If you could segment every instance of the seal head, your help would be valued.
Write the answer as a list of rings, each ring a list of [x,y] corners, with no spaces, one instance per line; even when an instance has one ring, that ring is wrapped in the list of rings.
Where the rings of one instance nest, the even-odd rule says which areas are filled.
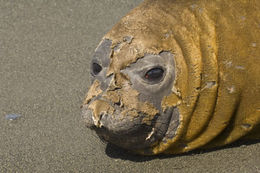
[[[89,128],[94,129],[101,138],[124,148],[132,150],[138,150],[148,148],[152,145],[156,144],[164,138],[170,125],[172,129],[177,128],[179,119],[177,108],[162,108],[161,103],[163,98],[171,93],[175,77],[175,66],[174,57],[172,53],[164,51],[157,54],[146,54],[135,62],[129,64],[122,69],[109,71],[111,67],[111,56],[121,51],[118,45],[112,49],[112,41],[108,39],[104,39],[96,49],[91,65],[92,86],[90,88],[83,106],[83,116]],[[174,130],[170,130],[167,136],[174,135]],[[122,57],[121,63],[126,63]],[[126,40],[124,43],[128,44],[129,40]]]

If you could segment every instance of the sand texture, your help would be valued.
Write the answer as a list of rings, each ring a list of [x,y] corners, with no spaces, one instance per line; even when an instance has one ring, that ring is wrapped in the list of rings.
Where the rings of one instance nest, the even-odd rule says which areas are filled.
[[[237,144],[217,150],[205,152],[199,151],[179,156],[163,156],[149,157],[135,156],[113,146],[102,143],[94,133],[85,127],[82,121],[80,107],[90,83],[89,76],[89,64],[95,48],[104,34],[124,15],[141,2],[141,0],[103,0],[97,1],[93,0],[77,1],[68,0],[64,1],[33,1],[16,1],[0,0],[0,172],[143,172],[255,172],[260,172],[260,142],[255,142],[248,144]]]

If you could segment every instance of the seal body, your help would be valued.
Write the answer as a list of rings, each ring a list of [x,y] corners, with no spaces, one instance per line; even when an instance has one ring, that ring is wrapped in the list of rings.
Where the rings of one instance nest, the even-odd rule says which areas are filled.
[[[95,52],[91,66],[93,83],[88,92],[82,108],[84,118],[88,127],[95,130],[100,137],[114,144],[141,154],[154,154],[165,153],[170,154],[186,152],[201,147],[207,148],[221,146],[228,144],[242,138],[249,138],[260,139],[260,1],[256,0],[156,0],[146,0],[123,18],[105,35]]]

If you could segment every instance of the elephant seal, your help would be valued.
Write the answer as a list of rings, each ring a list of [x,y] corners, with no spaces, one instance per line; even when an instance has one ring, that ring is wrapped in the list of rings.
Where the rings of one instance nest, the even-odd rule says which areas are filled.
[[[239,139],[260,138],[260,1],[256,0],[156,0],[145,0],[117,23],[104,37],[95,51],[91,65],[91,73],[92,83],[82,107],[82,113],[87,126],[96,131],[99,137],[120,147],[145,155],[153,155],[161,153],[171,154],[182,153],[198,148],[207,148],[221,146],[228,144]]]

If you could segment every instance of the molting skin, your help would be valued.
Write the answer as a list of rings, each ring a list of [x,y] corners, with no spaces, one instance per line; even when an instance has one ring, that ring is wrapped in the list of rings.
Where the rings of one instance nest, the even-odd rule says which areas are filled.
[[[91,65],[91,71],[92,83],[82,107],[83,117],[88,127],[94,130],[103,139],[114,144],[141,154],[154,154],[165,153],[170,154],[186,152],[199,147],[213,147],[225,145],[241,138],[260,139],[260,61],[260,2],[256,0],[216,0],[208,2],[207,0],[146,0],[117,23],[104,37],[95,51]]]
[[[93,84],[88,93],[83,108],[83,115],[87,123],[87,127],[94,129],[100,137],[108,141],[125,148],[133,150],[137,150],[147,148],[157,143],[167,137],[174,135],[179,120],[177,107],[163,108],[161,106],[161,102],[164,96],[169,95],[173,86],[175,75],[175,65],[173,55],[169,52],[162,52],[157,55],[148,54],[134,63],[130,64],[119,72],[107,75],[110,57],[113,51],[119,51],[110,49],[112,43],[109,39],[104,39],[96,50],[92,63],[92,78]],[[170,126],[172,130],[165,135]]]

